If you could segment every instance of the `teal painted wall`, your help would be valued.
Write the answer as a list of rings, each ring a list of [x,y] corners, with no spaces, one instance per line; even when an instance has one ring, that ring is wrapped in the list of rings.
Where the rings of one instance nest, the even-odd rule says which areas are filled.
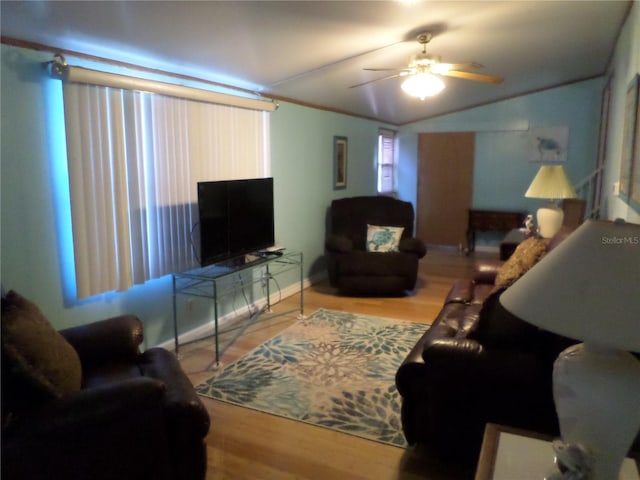
[[[568,175],[574,183],[579,182],[595,169],[598,138],[598,132],[602,79],[595,79],[523,96],[407,125],[400,130],[399,141],[400,162],[402,166],[400,189],[404,197],[415,203],[417,199],[417,139],[419,133],[476,131],[472,207],[494,209],[520,209],[533,212],[543,203],[539,200],[525,198],[524,193],[541,165],[527,160],[528,142],[528,129],[538,127],[565,126],[569,127],[569,140],[567,160],[564,165]],[[486,242],[495,246],[498,241],[493,235],[484,235]],[[480,237],[479,246],[483,243]]]
[[[68,190],[64,182],[66,171],[61,86],[59,81],[49,79],[42,63],[51,60],[51,54],[2,45],[1,56],[1,230],[1,279],[4,288],[16,290],[39,305],[56,328],[63,328],[125,313],[137,314],[144,321],[147,347],[172,339],[172,287],[170,275],[121,292],[105,294],[81,301],[74,299],[75,283],[72,261]],[[371,194],[375,192],[375,149],[379,123],[344,115],[283,103],[271,118],[272,173],[275,183],[275,213],[277,242],[283,246],[304,251],[306,276],[322,271],[326,211],[332,199],[345,196]],[[333,190],[333,135],[348,136],[348,184],[345,190]],[[181,324],[181,332],[208,322],[210,316],[205,312],[202,316],[193,315]],[[88,62],[69,63],[87,66]]]

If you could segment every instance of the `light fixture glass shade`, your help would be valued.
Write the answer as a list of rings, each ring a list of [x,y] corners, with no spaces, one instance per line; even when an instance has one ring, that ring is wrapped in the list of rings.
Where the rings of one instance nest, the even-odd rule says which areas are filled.
[[[419,73],[409,77],[409,78],[402,83],[401,88],[409,95],[420,98],[422,101],[426,97],[433,96],[441,92],[445,88],[445,84],[438,76],[428,73]]]
[[[529,323],[558,334],[585,342],[563,350],[553,366],[553,393],[563,442],[570,444],[578,444],[587,450],[591,457],[591,474],[586,477],[592,480],[617,480],[623,460],[640,429],[640,361],[627,351],[640,352],[640,225],[619,222],[587,221],[502,294],[499,301],[509,311]]]
[[[567,198],[575,198],[577,195],[562,165],[542,165],[525,194],[525,197],[532,198],[560,199]]]

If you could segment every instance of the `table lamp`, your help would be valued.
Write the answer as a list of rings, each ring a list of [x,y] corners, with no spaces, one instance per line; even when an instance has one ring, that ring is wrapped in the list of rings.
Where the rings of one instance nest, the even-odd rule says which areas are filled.
[[[553,393],[563,443],[579,445],[589,453],[593,462],[591,480],[618,480],[622,462],[640,429],[640,360],[628,352],[640,352],[640,225],[622,222],[586,221],[500,296],[500,302],[509,311],[525,321],[546,330],[584,342],[573,346],[562,352],[554,363],[553,376]]]
[[[525,197],[532,198],[544,198],[549,200],[548,205],[537,210],[537,219],[540,235],[544,238],[550,238],[559,230],[562,225],[564,214],[562,210],[554,201],[558,199],[573,198],[577,196],[562,165],[542,165],[525,193]]]

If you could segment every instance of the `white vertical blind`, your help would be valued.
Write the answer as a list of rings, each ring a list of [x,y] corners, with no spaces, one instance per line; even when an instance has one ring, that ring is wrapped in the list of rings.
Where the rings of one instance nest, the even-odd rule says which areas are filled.
[[[263,177],[270,174],[269,119],[267,112],[214,104],[116,88],[64,82],[64,100],[77,290],[78,297],[82,298],[113,290],[124,290],[136,284],[197,265],[191,243],[191,230],[197,219],[197,181]]]
[[[390,130],[380,129],[378,139],[379,139],[378,150],[378,192],[386,194],[395,192],[395,132]]]

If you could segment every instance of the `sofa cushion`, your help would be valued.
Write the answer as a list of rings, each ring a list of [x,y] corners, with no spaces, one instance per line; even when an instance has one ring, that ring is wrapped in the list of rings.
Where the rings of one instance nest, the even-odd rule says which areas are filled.
[[[41,312],[38,307],[14,291],[10,291],[2,300],[1,337],[3,360],[9,364],[4,366],[3,371],[8,367],[11,375],[24,387],[32,389],[31,395],[43,398],[59,398],[79,391],[81,384],[81,365],[77,352],[51,325]]]
[[[506,288],[510,286],[536,264],[547,252],[547,243],[542,239],[531,237],[518,245],[511,257],[499,268],[495,281],[495,286]]]
[[[488,348],[494,348],[506,350],[528,350],[533,344],[537,338],[538,328],[524,321],[507,311],[499,302],[499,297],[507,289],[503,287],[496,287],[493,291],[484,301],[480,310],[477,326],[470,336],[484,346]]]
[[[402,234],[404,230],[404,227],[387,226],[380,226],[367,224],[367,233],[366,250],[369,252],[395,252],[399,251],[399,245]]]

